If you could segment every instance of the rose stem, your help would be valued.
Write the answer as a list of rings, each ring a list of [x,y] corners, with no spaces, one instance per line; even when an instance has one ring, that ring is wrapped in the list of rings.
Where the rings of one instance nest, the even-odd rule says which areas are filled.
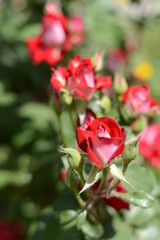
[[[107,176],[108,170],[108,168],[103,168],[102,173],[102,177],[98,190],[98,194],[102,189],[104,184]]]
[[[76,129],[76,125],[73,118],[72,111],[70,106],[67,107],[68,111],[68,112],[70,119],[71,122],[74,130]]]

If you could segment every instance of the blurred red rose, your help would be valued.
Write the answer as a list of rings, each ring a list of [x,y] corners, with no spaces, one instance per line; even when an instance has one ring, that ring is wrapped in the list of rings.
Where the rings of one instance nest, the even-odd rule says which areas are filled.
[[[51,81],[52,86],[55,90],[59,92],[62,88],[64,88],[69,91],[69,92],[74,98],[83,100],[87,100],[91,99],[93,95],[96,90],[109,89],[112,84],[111,77],[109,76],[105,77],[101,76],[95,76],[95,68],[90,58],[84,58],[84,59],[79,56],[75,56],[74,59],[70,60],[69,64],[67,69],[66,69],[62,67],[58,67],[57,70],[53,70]]]
[[[25,228],[25,224],[22,222],[13,222],[13,221],[9,219],[10,220],[1,220],[0,225],[0,239],[3,240],[20,240],[24,239],[23,236],[24,238]]]
[[[92,97],[95,90],[94,71],[94,67],[90,59],[88,58],[83,59],[79,56],[75,56],[75,58],[69,62],[68,71],[69,69],[70,74],[69,78],[68,76],[67,87],[68,89],[71,94],[72,95],[76,98],[85,99],[89,99]]]
[[[96,75],[95,80],[96,89],[109,89],[107,88],[111,87],[112,83],[112,77],[110,76],[105,77],[103,76],[97,76]]]
[[[109,51],[107,62],[107,66],[106,66],[109,71],[113,73],[118,70],[125,66],[128,60],[128,52],[124,49],[116,48],[118,49],[113,49],[110,53]]]
[[[129,210],[129,204],[128,202],[121,199],[122,198],[115,197],[112,197],[104,199],[105,204],[112,207],[117,211],[121,211],[119,210],[123,209]],[[116,189],[116,191],[121,193],[125,193],[126,191],[121,184],[119,184]]]
[[[139,150],[140,154],[142,154],[147,161],[156,168],[160,167],[160,124],[157,124],[155,123],[150,125],[142,132],[142,136],[139,142]]]
[[[146,85],[141,85],[139,86],[133,86],[129,87],[127,91],[123,94],[123,98],[122,100],[123,106],[126,110],[127,114],[132,117],[134,117],[140,114],[153,114],[158,108],[158,106],[157,101],[150,96],[150,91],[148,86]]]
[[[113,119],[108,117],[97,118],[97,119],[87,117],[82,126],[77,128],[77,140],[79,148],[85,152],[87,152],[89,157],[90,162],[97,166],[100,169],[107,166],[110,161],[121,154],[123,151],[125,147],[124,143],[126,138],[126,133],[125,129],[121,129],[117,122]]]
[[[70,49],[72,45],[78,44],[82,43],[83,39],[83,34],[84,30],[83,23],[82,19],[79,17],[67,18],[55,5],[50,3],[51,4],[47,4],[45,8],[46,12],[42,18],[41,28],[42,28],[41,32],[38,36],[31,38],[27,39],[26,43],[34,64],[39,64],[42,62],[46,62],[50,65],[53,65],[62,60],[64,53]]]

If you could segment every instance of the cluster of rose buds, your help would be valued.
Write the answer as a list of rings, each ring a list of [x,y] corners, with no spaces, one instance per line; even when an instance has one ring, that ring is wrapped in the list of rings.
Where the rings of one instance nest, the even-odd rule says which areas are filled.
[[[38,36],[27,39],[27,43],[28,49],[34,64],[39,64],[45,62],[50,65],[54,65],[64,58],[64,53],[70,50],[73,45],[77,45],[83,43],[84,30],[82,18],[79,16],[66,17],[56,6],[51,3],[47,3],[45,9],[45,13],[42,19],[41,26],[41,31]]]

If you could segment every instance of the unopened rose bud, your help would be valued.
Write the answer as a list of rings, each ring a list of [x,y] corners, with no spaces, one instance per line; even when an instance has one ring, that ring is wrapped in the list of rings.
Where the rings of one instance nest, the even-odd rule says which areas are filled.
[[[92,61],[92,62],[95,67],[95,71],[100,71],[103,67],[103,58],[104,54],[101,52],[96,52],[92,58],[91,57]]]
[[[104,113],[108,113],[110,110],[111,106],[111,102],[110,98],[106,95],[104,96],[99,100],[98,99],[97,104],[101,106],[101,108],[106,112]]]
[[[71,104],[73,99],[69,92],[67,92],[69,91],[65,89],[61,89],[60,93],[62,94],[60,94],[62,103],[67,104],[65,105],[70,105]]]
[[[69,161],[71,166],[76,169],[79,169],[81,161],[81,157],[80,153],[76,150],[72,148],[62,148],[64,147],[60,148],[60,152],[64,153],[69,155]]]
[[[125,78],[119,74],[116,74],[114,79],[114,83],[113,86],[116,94],[121,95],[128,89],[128,86]]]
[[[125,145],[125,149],[123,153],[122,152],[122,156],[124,163],[125,164],[127,165],[136,158],[137,152],[137,144],[140,138],[141,137],[136,137],[132,139]]]
[[[132,130],[133,131],[136,133],[138,133],[142,131],[147,125],[147,120],[145,116],[141,115],[141,116],[131,123],[130,127]]]

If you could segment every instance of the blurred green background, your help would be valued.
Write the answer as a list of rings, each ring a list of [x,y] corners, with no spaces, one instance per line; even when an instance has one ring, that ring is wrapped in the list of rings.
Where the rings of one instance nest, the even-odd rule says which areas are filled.
[[[43,12],[45,1],[39,0],[3,0],[0,6],[0,218],[11,218],[18,221],[24,221],[27,225],[29,230],[25,239],[32,239],[33,232],[31,225],[36,221],[42,209],[52,205],[59,195],[63,187],[59,179],[61,162],[58,151],[59,143],[57,117],[49,104],[50,88],[49,81],[50,83],[51,68],[44,63],[38,66],[33,66],[25,44],[26,39],[37,34],[40,29],[40,23]],[[153,74],[147,82],[150,86],[152,95],[160,101],[160,46],[159,42],[160,38],[160,9],[156,14],[152,14],[154,10],[150,6],[150,10],[145,15],[143,10],[138,15],[131,14],[132,8],[131,2],[139,2],[141,1],[85,0],[61,0],[63,12],[68,15],[80,15],[84,18],[85,34],[85,40],[83,45],[79,47],[74,47],[70,52],[66,54],[62,64],[67,63],[70,58],[77,54],[90,57],[95,51],[99,50],[109,52],[111,49],[120,48],[123,41],[129,41],[133,42],[137,45],[137,49],[130,57],[129,71],[133,71],[136,65],[144,61],[150,62],[153,68]],[[68,121],[66,116],[62,116],[62,121]],[[71,139],[72,135],[70,137],[66,131],[66,136]],[[150,1],[154,6],[156,1]],[[151,240],[151,238],[144,238],[142,239]],[[122,11],[127,7],[128,11]],[[34,239],[42,239],[38,237]]]

